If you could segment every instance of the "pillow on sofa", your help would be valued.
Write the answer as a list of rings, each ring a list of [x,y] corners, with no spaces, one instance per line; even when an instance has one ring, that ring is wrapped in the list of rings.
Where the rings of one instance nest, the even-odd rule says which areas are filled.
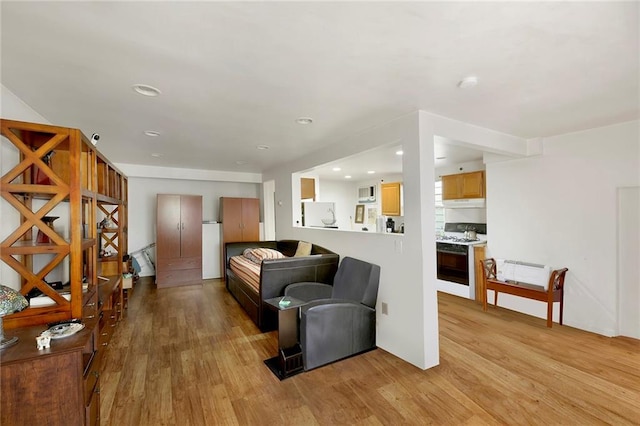
[[[243,251],[243,256],[255,263],[260,263],[264,260],[285,258],[286,256],[280,252],[276,250],[268,248],[248,248]]]
[[[312,244],[308,242],[303,241],[299,241],[296,252],[295,251],[294,257],[297,257],[308,256],[311,254]]]

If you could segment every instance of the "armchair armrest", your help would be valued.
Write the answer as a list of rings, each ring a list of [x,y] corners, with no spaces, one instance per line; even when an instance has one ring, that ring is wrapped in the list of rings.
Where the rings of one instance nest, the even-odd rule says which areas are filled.
[[[332,290],[332,286],[326,284],[314,282],[301,282],[291,284],[286,287],[284,294],[307,302],[319,299],[327,299],[331,297]]]
[[[339,299],[325,299],[323,300],[313,301],[301,307],[300,330],[300,341],[303,352],[303,359],[307,370],[371,349],[375,348],[376,337],[375,318],[375,309],[357,302]]]
[[[308,315],[308,316],[317,315],[327,315],[341,311],[361,312],[365,315],[373,314],[375,319],[375,309],[355,301],[344,299],[335,299],[325,298],[327,299],[312,300],[301,307],[301,316]]]
[[[264,260],[261,265],[260,282],[260,295],[263,300],[282,295],[286,286],[293,283],[302,282],[310,282],[331,283],[338,267],[339,256],[334,254],[328,254],[326,255],[304,257],[295,257],[280,259]]]

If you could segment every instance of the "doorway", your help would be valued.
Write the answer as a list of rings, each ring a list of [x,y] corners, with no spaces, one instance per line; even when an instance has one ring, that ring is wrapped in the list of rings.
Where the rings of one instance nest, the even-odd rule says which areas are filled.
[[[264,234],[264,240],[271,241],[276,239],[276,224],[275,201],[275,180],[270,180],[263,183],[264,216],[263,217],[264,222],[263,226]]]

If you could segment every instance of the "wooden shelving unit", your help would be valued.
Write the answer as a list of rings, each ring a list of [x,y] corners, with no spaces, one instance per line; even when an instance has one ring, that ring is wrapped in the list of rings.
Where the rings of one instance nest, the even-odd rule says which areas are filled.
[[[4,317],[4,326],[8,329],[76,318],[83,318],[83,310],[95,292],[107,286],[113,291],[98,303],[110,309],[112,302],[122,306],[122,261],[108,278],[109,285],[98,279],[97,265],[99,253],[106,246],[118,260],[126,253],[127,189],[127,178],[101,155],[80,130],[56,126],[7,120],[1,120],[2,145],[9,144],[17,151],[15,166],[4,173],[0,181],[2,198],[19,213],[19,220],[11,225],[14,229],[0,244],[0,258],[18,274],[22,294],[26,295],[33,291],[38,291],[51,298],[49,306],[27,308],[23,311]],[[57,268],[68,268],[69,286],[64,289],[72,296],[67,300],[46,281],[46,276]],[[50,228],[42,218],[60,210],[66,212]],[[115,225],[99,234],[96,224],[108,216]]]
[[[0,183],[0,195],[19,214],[1,218],[4,232],[8,226],[13,229],[0,244],[0,258],[16,272],[15,281],[19,281],[20,291],[25,296],[36,290],[49,297],[45,306],[32,306],[20,312],[3,317],[5,327],[21,337],[17,344],[4,350],[0,362],[3,383],[8,383],[13,392],[4,392],[0,400],[4,420],[11,424],[64,424],[95,425],[100,423],[100,378],[102,353],[123,313],[122,257],[127,249],[127,178],[104,158],[78,129],[6,120],[1,120],[2,151],[15,160],[15,166],[3,173]],[[47,328],[46,323],[69,319],[81,319],[86,329],[66,339],[53,341],[50,350],[36,351],[34,337]],[[60,269],[68,271],[69,286],[63,286],[64,296],[47,282],[47,276]],[[106,249],[113,255],[99,260],[99,253]],[[97,226],[104,218],[110,224],[99,231]],[[60,405],[61,394],[65,404]],[[104,262],[112,265],[105,269]]]

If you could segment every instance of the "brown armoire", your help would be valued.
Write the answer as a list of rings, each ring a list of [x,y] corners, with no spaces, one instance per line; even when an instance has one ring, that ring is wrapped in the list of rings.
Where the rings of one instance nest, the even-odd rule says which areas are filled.
[[[190,195],[158,194],[157,199],[156,256],[156,284],[158,288],[179,286],[200,283],[202,279],[202,196]]]
[[[229,242],[258,241],[260,237],[259,230],[259,210],[260,208],[259,199],[255,198],[243,198],[221,197],[219,206],[220,210],[220,220],[222,223],[221,232],[222,256],[222,272],[225,277],[226,273],[225,261],[226,257],[225,248],[225,243]]]

